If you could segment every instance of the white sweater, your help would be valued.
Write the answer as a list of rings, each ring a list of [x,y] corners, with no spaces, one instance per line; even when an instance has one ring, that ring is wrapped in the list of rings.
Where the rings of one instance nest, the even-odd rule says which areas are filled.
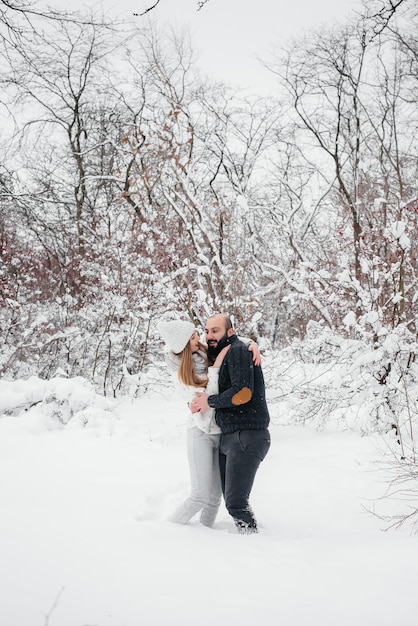
[[[220,434],[222,430],[216,425],[215,418],[215,410],[211,408],[203,412],[191,413],[188,406],[193,397],[196,392],[205,392],[209,395],[218,394],[218,382],[219,368],[211,367],[206,371],[206,361],[204,357],[198,353],[193,354],[193,366],[196,374],[204,378],[208,377],[208,381],[206,389],[199,387],[189,386],[180,382],[178,378],[178,370],[180,361],[179,356],[171,352],[167,356],[166,362],[172,374],[175,385],[182,397],[186,402],[189,411],[188,422],[188,428],[197,427],[204,432],[208,434]]]

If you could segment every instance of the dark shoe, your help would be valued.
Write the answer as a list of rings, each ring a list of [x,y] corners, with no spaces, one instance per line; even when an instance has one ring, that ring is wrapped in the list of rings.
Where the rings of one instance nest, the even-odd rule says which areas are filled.
[[[247,523],[243,521],[238,519],[234,519],[235,524],[239,533],[242,534],[254,534],[258,533],[258,530],[257,525],[255,521],[253,522]]]

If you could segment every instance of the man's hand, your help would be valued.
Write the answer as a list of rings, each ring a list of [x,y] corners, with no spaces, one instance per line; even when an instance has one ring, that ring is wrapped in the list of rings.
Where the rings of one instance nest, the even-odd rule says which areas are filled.
[[[253,361],[256,366],[257,366],[261,365],[262,359],[261,360],[261,355],[258,344],[254,342],[251,341],[248,346],[248,350],[252,351],[253,357]]]
[[[196,393],[193,398],[193,399],[191,403],[191,409],[192,413],[199,412],[203,412],[209,409],[210,408],[208,404],[207,400],[209,396],[205,393]]]

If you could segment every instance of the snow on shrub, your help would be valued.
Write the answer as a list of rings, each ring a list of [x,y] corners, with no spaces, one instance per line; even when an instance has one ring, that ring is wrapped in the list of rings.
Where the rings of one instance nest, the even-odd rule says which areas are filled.
[[[400,434],[404,433],[402,440],[406,447],[411,446],[417,421],[418,366],[415,362],[417,347],[410,334],[403,327],[397,326],[376,349],[363,341],[345,339],[330,331],[322,330],[321,334],[314,334],[304,341],[295,340],[288,348],[279,352],[272,352],[264,363],[267,385],[267,390],[273,421],[280,424],[298,423],[303,424],[309,423],[319,428],[329,427],[346,428],[365,434],[372,432],[388,432],[393,429]]]
[[[19,417],[27,416],[29,418],[38,419],[49,429],[64,428],[72,419],[81,426],[85,426],[94,415],[102,414],[109,410],[110,406],[106,399],[96,393],[93,388],[92,384],[82,377],[76,377],[71,379],[56,377],[49,380],[45,380],[35,377],[31,377],[27,380],[7,381],[0,381],[0,415],[5,415]]]

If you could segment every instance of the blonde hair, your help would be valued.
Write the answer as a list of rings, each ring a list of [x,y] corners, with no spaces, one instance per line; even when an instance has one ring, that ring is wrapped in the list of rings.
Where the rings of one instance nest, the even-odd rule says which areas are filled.
[[[189,341],[180,354],[180,363],[178,371],[178,379],[185,385],[205,388],[209,379],[203,378],[195,373],[193,365],[193,354],[191,348]],[[207,361],[206,345],[205,346],[199,342],[199,354]]]

